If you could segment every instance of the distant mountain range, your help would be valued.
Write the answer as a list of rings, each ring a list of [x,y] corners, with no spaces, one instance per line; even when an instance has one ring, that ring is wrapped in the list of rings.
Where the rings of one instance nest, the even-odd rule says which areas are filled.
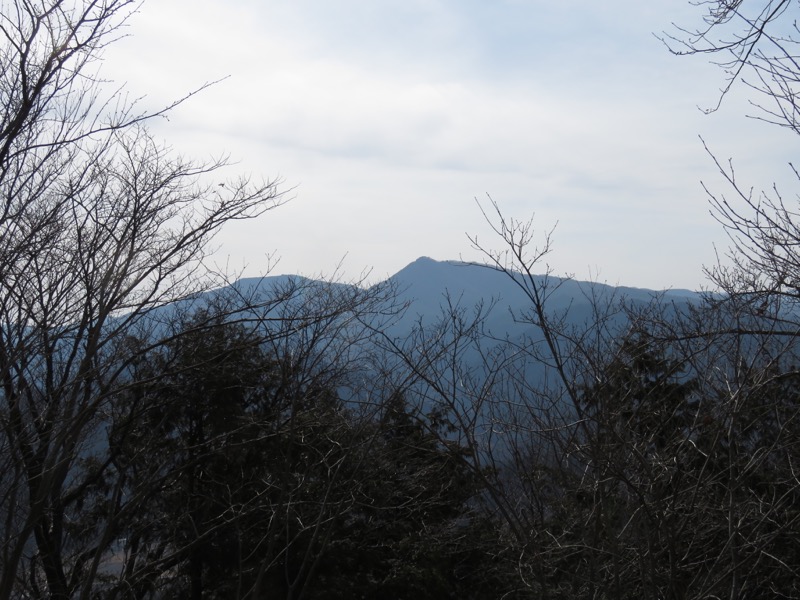
[[[556,381],[541,329],[524,318],[533,306],[523,287],[531,283],[518,273],[507,273],[488,266],[420,257],[388,279],[392,296],[386,300],[391,308],[382,314],[382,303],[375,304],[387,281],[371,288],[288,275],[241,279],[233,284],[176,305],[163,306],[155,312],[168,324],[174,319],[174,310],[191,314],[207,302],[213,303],[216,294],[254,301],[243,317],[263,318],[275,334],[270,342],[278,351],[291,353],[305,344],[314,344],[313,356],[326,366],[356,367],[353,383],[340,387],[343,397],[361,401],[373,382],[380,386],[384,376],[415,398],[414,402],[426,413],[437,405],[435,380],[457,395],[465,408],[472,402],[469,388],[480,390],[495,369],[507,368],[530,385]],[[610,315],[601,327],[605,342],[615,338],[630,325],[626,313],[618,307],[648,306],[656,300],[669,311],[679,311],[701,300],[702,294],[686,290],[658,291],[538,275],[533,280],[539,291],[547,293],[546,311],[568,335],[573,329],[579,334],[595,324],[596,312]],[[464,337],[463,343],[451,344],[460,334],[451,313],[454,309],[468,324],[480,313],[480,327],[473,330],[474,338]],[[363,298],[370,304],[364,318],[377,314],[376,321],[366,325],[357,312],[364,309]],[[376,362],[358,363],[364,349],[368,355],[381,357]],[[475,422],[488,423],[491,417],[481,414]],[[504,389],[508,401],[513,394],[525,392]],[[566,337],[562,349],[568,353],[571,342]],[[404,307],[403,312],[395,316],[391,307]],[[580,367],[581,355],[577,355],[575,366]]]
[[[442,316],[443,309],[447,304],[456,305],[468,313],[481,305],[485,312],[490,306],[484,327],[496,337],[515,336],[520,330],[519,318],[532,305],[520,286],[522,276],[517,274],[513,277],[492,267],[457,261],[439,261],[426,257],[420,257],[388,279],[397,291],[396,302],[409,306],[403,316],[391,326],[393,336],[402,336],[419,324],[430,325]],[[547,309],[550,314],[565,315],[568,323],[577,326],[591,319],[593,306],[620,303],[623,299],[630,305],[645,305],[656,299],[678,306],[700,301],[701,293],[681,289],[656,291],[648,289],[614,286],[603,283],[581,281],[541,275],[534,278],[540,288],[547,281],[548,296]],[[246,297],[258,292],[290,286],[293,281],[300,285],[331,285],[324,282],[316,282],[304,277],[287,275],[240,279],[229,288]],[[340,290],[348,288],[348,284],[331,284]]]
[[[438,261],[422,256],[390,278],[398,287],[401,299],[410,303],[405,320],[432,319],[439,315],[444,298],[448,296],[463,307],[472,307],[480,303],[495,303],[487,325],[495,334],[510,333],[516,326],[513,315],[519,315],[530,308],[530,301],[518,284],[510,275],[490,267],[456,261]],[[617,302],[623,299],[632,304],[646,304],[658,298],[678,305],[700,301],[701,294],[687,290],[669,290],[663,291],[607,285],[603,283],[579,281],[548,276],[548,289],[553,290],[547,301],[548,310],[555,314],[569,311],[568,320],[576,324],[590,317],[593,303]],[[545,276],[536,276],[536,282],[540,287],[545,281]]]

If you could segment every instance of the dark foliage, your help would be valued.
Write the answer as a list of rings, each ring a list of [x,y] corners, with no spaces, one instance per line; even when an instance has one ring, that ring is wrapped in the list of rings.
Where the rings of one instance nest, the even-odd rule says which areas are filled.
[[[122,422],[110,438],[120,449],[117,467],[128,476],[130,494],[143,490],[149,497],[122,533],[123,576],[110,586],[109,596],[142,597],[167,593],[175,598],[365,598],[390,596],[401,598],[479,597],[504,585],[491,563],[500,551],[491,521],[473,506],[480,487],[458,456],[459,448],[443,445],[408,408],[400,395],[391,396],[373,416],[357,418],[327,381],[323,387],[285,358],[268,353],[244,327],[219,321],[216,325],[185,333],[136,372],[142,383],[131,387],[119,400],[139,407],[135,418]],[[208,314],[197,319],[207,325]]]

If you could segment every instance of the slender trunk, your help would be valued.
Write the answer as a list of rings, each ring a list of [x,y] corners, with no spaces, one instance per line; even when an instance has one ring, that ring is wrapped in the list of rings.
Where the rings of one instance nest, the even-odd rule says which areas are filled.
[[[35,536],[40,557],[50,593],[49,600],[69,600],[70,596],[66,576],[64,572],[61,554],[57,541],[49,530],[50,528],[46,523],[42,523],[35,528]]]
[[[190,590],[190,598],[193,600],[202,600],[203,587],[202,582],[202,570],[203,566],[201,557],[198,554],[196,550],[192,550],[189,567],[191,587]]]

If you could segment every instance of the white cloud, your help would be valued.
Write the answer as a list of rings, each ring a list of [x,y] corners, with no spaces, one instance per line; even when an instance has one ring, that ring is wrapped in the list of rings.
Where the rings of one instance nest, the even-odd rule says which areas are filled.
[[[706,210],[699,180],[716,177],[696,135],[701,132],[721,147],[737,149],[760,176],[765,176],[783,149],[763,127],[749,129],[735,108],[704,119],[695,106],[714,98],[716,72],[695,61],[674,59],[652,35],[692,9],[680,2],[620,0],[605,3],[524,1],[424,0],[382,2],[303,0],[289,2],[160,0],[146,5],[132,22],[131,37],[110,51],[106,70],[149,95],[147,101],[156,107],[208,81],[230,74],[229,78],[182,105],[159,131],[180,150],[203,157],[228,151],[241,169],[298,185],[294,202],[254,223],[240,225],[221,239],[228,253],[257,267],[264,252],[275,250],[283,256],[282,271],[316,272],[329,269],[345,254],[354,273],[373,265],[377,275],[388,275],[422,254],[444,259],[470,253],[464,232],[486,232],[472,198],[489,193],[518,218],[535,212],[545,226],[558,222],[556,268],[585,276],[597,266],[611,281],[644,286],[697,286],[702,280],[700,265],[713,259],[711,240],[723,237]]]

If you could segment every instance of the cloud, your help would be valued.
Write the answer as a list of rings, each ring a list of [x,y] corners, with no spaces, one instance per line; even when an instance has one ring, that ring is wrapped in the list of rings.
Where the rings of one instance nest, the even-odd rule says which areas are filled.
[[[689,17],[691,6],[664,0],[611,0],[606,3],[525,1],[429,0],[260,2],[247,0],[226,3],[198,0],[189,12],[179,0],[147,4],[132,22],[131,37],[110,50],[106,70],[135,91],[148,91],[146,102],[158,107],[211,79],[231,76],[178,108],[168,122],[153,126],[181,151],[202,157],[229,152],[245,172],[282,177],[296,189],[297,201],[253,224],[243,224],[221,239],[228,253],[257,266],[265,251],[278,250],[286,270],[319,272],[347,253],[357,273],[369,265],[386,276],[422,254],[444,259],[470,252],[463,233],[485,231],[473,199],[488,192],[520,219],[534,212],[545,226],[560,221],[557,261],[562,270],[584,275],[588,266],[599,267],[612,279],[633,285],[697,287],[702,280],[700,265],[714,258],[711,240],[723,238],[706,210],[699,180],[717,177],[696,135],[702,132],[716,147],[738,152],[759,178],[766,178],[786,147],[753,123],[742,124],[739,103],[707,119],[695,107],[715,94],[715,68],[671,56],[651,34]]]

